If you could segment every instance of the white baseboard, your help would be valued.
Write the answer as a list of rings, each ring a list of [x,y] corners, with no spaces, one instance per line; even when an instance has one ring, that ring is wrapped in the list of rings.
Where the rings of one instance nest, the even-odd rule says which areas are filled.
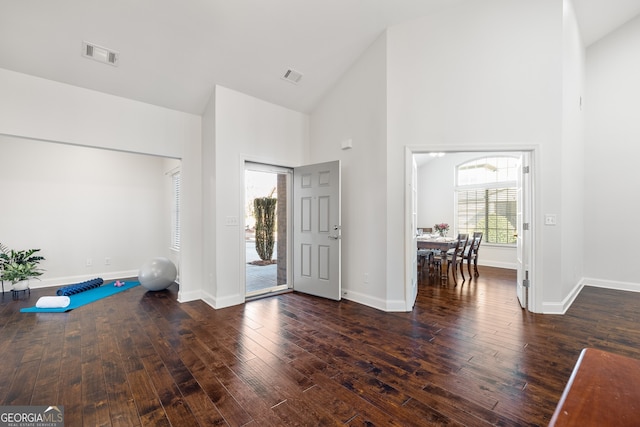
[[[383,311],[392,312],[406,312],[406,304],[404,300],[390,301],[353,291],[347,289],[343,289],[343,294],[342,298],[351,301]]]
[[[518,268],[516,263],[501,262],[486,261],[481,263],[479,261],[478,265],[481,266],[485,266],[499,268],[510,269],[514,270]],[[466,262],[465,265],[466,267]]]
[[[177,301],[181,303],[182,303],[204,299],[202,296],[202,292],[199,290],[192,291],[186,292],[181,290],[181,288],[179,289]]]
[[[210,306],[215,309],[219,309],[241,304],[245,303],[245,299],[243,295],[235,294],[237,295],[226,296],[222,298],[217,298],[210,294],[206,292],[202,292],[200,297],[204,302]]]
[[[582,280],[576,284],[569,294],[560,302],[554,303],[556,302],[542,303],[542,314],[565,314],[577,297],[585,285],[583,280]]]
[[[640,292],[640,283],[626,282],[589,278],[583,278],[571,291],[567,297],[563,301],[556,303],[543,303],[542,313],[549,314],[565,314],[585,286],[595,287],[621,291]]]
[[[640,283],[626,282],[615,281],[590,278],[584,278],[583,281],[585,286],[589,286],[609,289],[636,292],[640,292]]]
[[[51,278],[46,278],[38,280],[37,279],[29,281],[29,287],[32,289],[67,286],[73,284],[79,283],[97,278],[102,278],[105,282],[107,281],[131,277],[138,277],[138,270],[133,271],[126,271],[102,273],[98,273],[82,275]],[[5,289],[12,286],[5,282]]]

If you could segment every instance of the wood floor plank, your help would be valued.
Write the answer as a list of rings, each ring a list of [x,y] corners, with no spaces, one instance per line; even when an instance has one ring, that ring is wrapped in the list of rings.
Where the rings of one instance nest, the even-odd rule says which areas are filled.
[[[226,421],[230,425],[239,426],[247,424],[251,422],[252,418],[240,404],[232,397],[227,389],[219,382],[217,378],[211,370],[207,368],[200,358],[189,347],[182,347],[179,351],[180,356],[189,367],[193,375],[215,407]]]
[[[153,382],[160,396],[163,404],[167,409],[167,403],[176,401],[181,404],[175,407],[181,410],[183,406],[190,411],[177,410],[173,417],[179,416],[180,423],[189,424],[192,416],[202,425],[224,425],[224,419],[187,367],[160,330],[157,322],[161,322],[161,318],[155,318],[156,321],[148,322],[142,314],[138,314],[138,319],[148,336],[156,352],[156,357],[143,358],[143,362],[148,371],[156,374],[151,378],[158,378]],[[167,413],[171,421],[171,413]],[[186,405],[181,405],[183,400]]]
[[[107,317],[101,317],[97,325],[98,343],[101,361],[101,366],[104,377],[105,389],[109,404],[108,406],[111,422],[114,427],[139,426],[140,422],[132,393],[127,381],[125,368],[115,334],[110,333],[110,327],[121,327],[117,320]]]
[[[640,294],[605,289],[585,287],[565,315],[541,315],[522,311],[515,296],[514,271],[480,266],[480,277],[457,284],[421,277],[415,308],[409,313],[387,313],[346,300],[335,302],[292,292],[217,310],[200,301],[177,303],[177,285],[161,292],[148,292],[140,286],[67,313],[31,314],[18,312],[51,290],[34,289],[22,299],[0,298],[0,405],[53,404],[64,405],[66,425],[155,426],[190,425],[269,426],[295,425],[502,426],[546,426],[583,347],[591,346],[640,359],[640,310]]]
[[[132,394],[134,398],[142,426],[148,426],[157,425],[160,426],[169,426],[171,425],[166,415],[158,396],[157,395],[149,377],[144,370],[138,370],[127,374],[127,380],[132,389]]]

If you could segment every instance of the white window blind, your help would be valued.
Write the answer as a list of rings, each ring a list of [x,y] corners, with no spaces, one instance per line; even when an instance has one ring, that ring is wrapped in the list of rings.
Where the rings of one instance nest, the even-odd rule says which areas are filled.
[[[459,233],[483,232],[483,241],[489,243],[511,245],[516,245],[517,205],[517,189],[514,181],[518,159],[511,157],[488,157],[461,164],[457,169],[456,205],[457,215],[457,229]]]
[[[472,234],[477,231],[483,232],[483,240],[488,243],[507,244],[515,244],[517,206],[516,201],[516,188],[511,186],[506,188],[463,190],[457,190],[458,232]]]
[[[178,251],[180,250],[181,229],[180,228],[180,206],[181,184],[181,176],[180,172],[172,173],[172,180],[173,200],[172,204],[171,227],[171,248]]]

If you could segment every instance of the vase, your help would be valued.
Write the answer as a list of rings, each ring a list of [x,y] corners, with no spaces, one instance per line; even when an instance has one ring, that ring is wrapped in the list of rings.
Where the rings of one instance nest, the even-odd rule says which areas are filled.
[[[14,291],[20,291],[25,290],[29,288],[29,281],[27,280],[23,280],[18,282],[17,282],[12,285]]]
[[[446,230],[440,230],[439,233],[440,237],[445,237],[446,235]]]

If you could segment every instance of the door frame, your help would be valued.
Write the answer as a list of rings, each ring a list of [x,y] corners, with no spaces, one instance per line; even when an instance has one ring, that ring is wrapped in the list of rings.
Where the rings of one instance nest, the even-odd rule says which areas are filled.
[[[245,209],[244,203],[246,196],[246,188],[245,173],[247,169],[247,164],[252,164],[257,166],[254,170],[270,173],[287,173],[289,176],[287,184],[287,196],[288,200],[287,207],[287,235],[286,239],[287,251],[286,259],[287,265],[287,289],[293,289],[293,273],[292,269],[293,263],[293,242],[292,238],[293,226],[292,220],[293,216],[292,198],[293,178],[293,171],[294,167],[276,164],[254,159],[256,158],[242,157],[241,180],[241,184],[242,194],[241,199],[240,232],[239,236],[240,240],[240,259],[241,263],[240,268],[240,279],[243,299],[247,300],[246,289],[247,285],[246,278],[246,264],[245,235],[246,223],[244,215]]]
[[[464,152],[468,153],[489,154],[497,152],[529,152],[530,168],[529,178],[530,180],[529,193],[523,196],[530,201],[529,214],[529,235],[525,242],[525,249],[528,259],[526,263],[529,267],[529,284],[526,310],[535,311],[538,304],[538,295],[536,283],[536,277],[542,277],[538,275],[536,259],[536,245],[538,230],[534,219],[541,217],[538,213],[538,203],[539,197],[535,170],[539,169],[540,151],[540,145],[505,144],[493,145],[447,144],[435,144],[431,145],[405,145],[405,204],[404,208],[405,232],[404,238],[405,242],[405,300],[407,304],[406,310],[410,312],[413,307],[409,307],[413,290],[412,277],[412,259],[415,255],[415,232],[412,228],[412,215],[411,208],[413,175],[412,170],[413,154],[423,154],[431,152],[454,153]],[[514,287],[514,298],[516,291]]]

